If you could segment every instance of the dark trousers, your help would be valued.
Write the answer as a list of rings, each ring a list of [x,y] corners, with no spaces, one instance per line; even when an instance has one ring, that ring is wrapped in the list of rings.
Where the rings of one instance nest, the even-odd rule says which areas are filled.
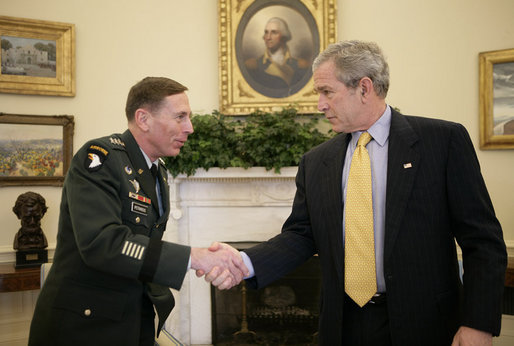
[[[155,346],[155,314],[153,305],[148,297],[144,294],[142,301],[142,313],[139,346]]]
[[[387,302],[384,300],[377,304],[369,303],[365,305],[361,308],[349,297],[345,294],[343,313],[343,323],[342,334],[343,346],[392,346],[387,309]]]

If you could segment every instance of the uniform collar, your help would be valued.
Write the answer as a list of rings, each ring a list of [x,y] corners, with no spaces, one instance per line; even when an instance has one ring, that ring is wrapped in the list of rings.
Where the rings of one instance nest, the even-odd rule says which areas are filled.
[[[159,166],[159,159],[154,160],[156,161],[151,162],[149,158],[146,153],[145,153],[141,147],[139,147],[144,157],[147,164],[148,168],[151,168],[154,163],[158,168]]]

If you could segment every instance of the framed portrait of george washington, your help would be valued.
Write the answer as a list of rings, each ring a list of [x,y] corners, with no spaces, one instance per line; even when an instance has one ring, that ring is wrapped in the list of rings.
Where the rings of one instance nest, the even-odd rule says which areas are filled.
[[[219,0],[219,56],[220,112],[227,115],[241,115],[248,114],[256,110],[274,111],[284,107],[292,106],[300,113],[316,113],[317,98],[312,79],[312,62],[317,55],[331,43],[336,42],[336,9],[335,0]]]
[[[514,149],[514,49],[496,50],[495,51],[483,52],[479,54],[480,106],[480,149]]]

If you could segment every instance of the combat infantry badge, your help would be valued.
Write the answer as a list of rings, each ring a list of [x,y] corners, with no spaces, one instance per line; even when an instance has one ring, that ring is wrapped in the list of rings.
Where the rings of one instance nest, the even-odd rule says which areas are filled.
[[[140,185],[138,181],[135,179],[131,180],[128,181],[133,185],[133,186],[135,190],[136,195],[138,193],[140,189]]]

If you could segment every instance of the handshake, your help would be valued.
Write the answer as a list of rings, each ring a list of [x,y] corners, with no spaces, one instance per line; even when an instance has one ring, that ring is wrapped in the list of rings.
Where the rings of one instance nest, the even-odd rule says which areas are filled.
[[[205,275],[205,280],[215,286],[220,290],[229,289],[239,284],[243,279],[249,275],[249,271],[243,261],[241,254],[234,248],[228,244],[217,242],[213,242],[209,248],[191,248],[191,269],[195,270],[198,277]]]

